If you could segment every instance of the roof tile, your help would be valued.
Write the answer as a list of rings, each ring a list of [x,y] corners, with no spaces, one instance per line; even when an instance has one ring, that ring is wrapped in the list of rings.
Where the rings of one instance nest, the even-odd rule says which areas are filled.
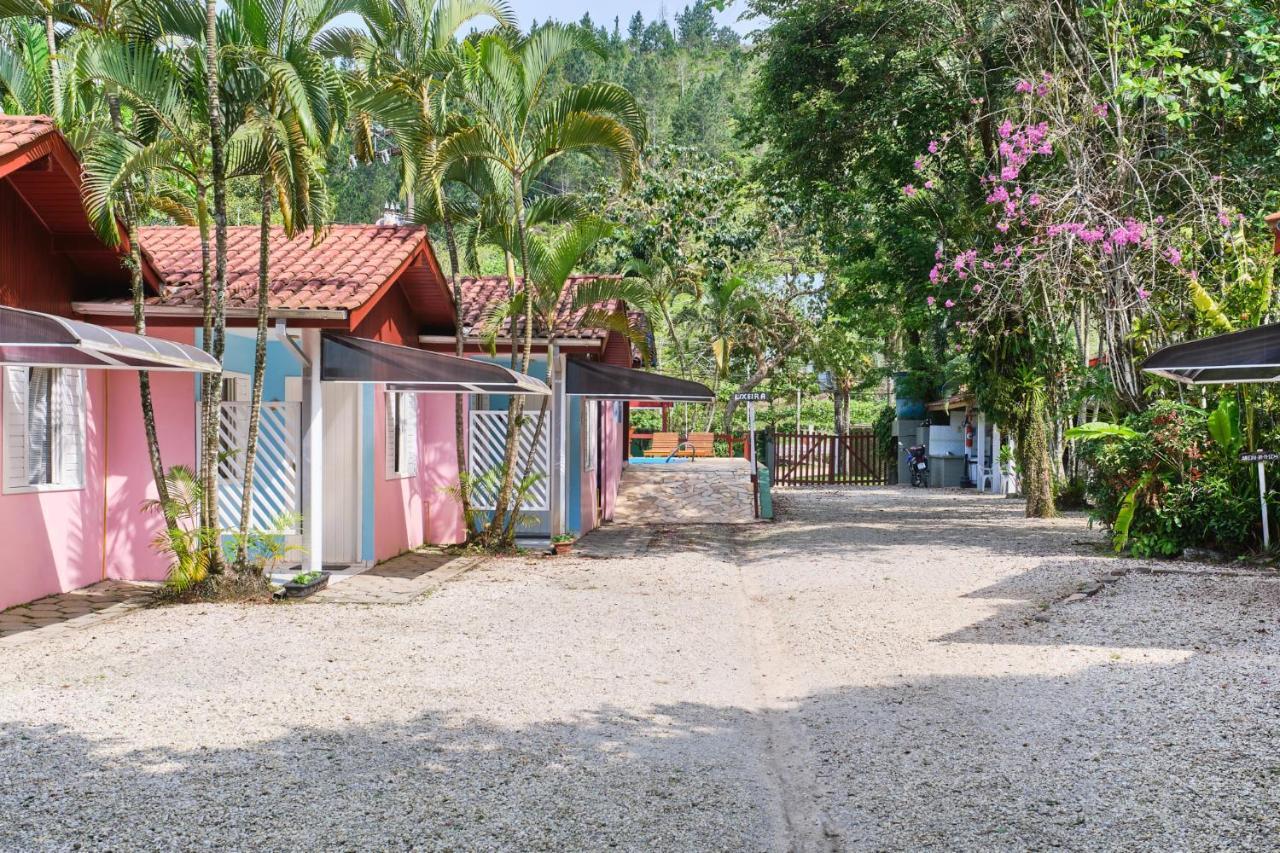
[[[271,307],[316,310],[354,310],[365,304],[424,242],[423,228],[412,226],[332,225],[322,242],[312,247],[310,232],[289,238],[279,226],[271,229],[269,265]],[[150,304],[190,307],[201,305],[202,255],[198,229],[187,227],[158,226],[141,228],[142,243],[164,281],[164,295],[149,299]],[[226,305],[230,308],[251,308],[256,305],[259,262],[258,225],[228,227]]]
[[[10,153],[23,147],[46,135],[56,132],[55,124],[49,116],[32,116],[0,115],[0,155]]]
[[[460,325],[469,334],[476,334],[494,310],[507,300],[509,288],[506,276],[462,277],[461,284],[463,302]],[[600,339],[607,336],[607,330],[588,328],[582,326],[589,308],[574,308],[573,295],[579,285],[590,282],[621,278],[615,275],[581,275],[570,277],[557,308],[558,335],[563,338]],[[620,298],[594,307],[624,312],[626,305]],[[511,321],[507,319],[502,328],[502,336],[510,335]],[[517,277],[517,288],[523,287],[523,279]],[[534,326],[540,336],[546,330]]]

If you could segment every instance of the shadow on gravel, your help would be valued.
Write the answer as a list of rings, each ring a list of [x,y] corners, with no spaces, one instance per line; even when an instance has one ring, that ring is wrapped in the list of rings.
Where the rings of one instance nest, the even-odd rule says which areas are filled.
[[[642,714],[606,707],[580,717],[515,728],[425,714],[406,721],[328,729],[300,724],[287,735],[259,742],[201,750],[131,749],[127,738],[97,743],[59,726],[9,722],[0,728],[0,847],[7,849],[186,849],[209,846],[237,849],[773,850],[772,798],[763,766],[754,756],[771,713],[682,702],[654,707]],[[873,687],[844,688],[802,697],[796,711],[809,736],[821,806],[849,849],[1100,849],[1268,847],[1280,827],[1280,760],[1275,687],[1258,688],[1266,665],[1231,670],[1201,657],[1174,663],[1093,665],[1062,677],[928,677]],[[201,708],[192,714],[172,725],[199,725]]]

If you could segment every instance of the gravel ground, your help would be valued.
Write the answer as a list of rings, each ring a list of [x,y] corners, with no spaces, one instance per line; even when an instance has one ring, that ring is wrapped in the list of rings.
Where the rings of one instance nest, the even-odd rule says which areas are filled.
[[[1205,575],[1128,575],[1086,602],[1060,603],[1078,584],[1130,563],[1101,556],[1081,517],[1026,522],[1014,502],[944,490],[848,489],[779,493],[780,523],[746,527],[686,527],[664,533],[642,559],[496,559],[408,605],[203,606],[158,608],[0,653],[0,849],[517,849],[738,850],[1035,849],[1276,849],[1280,844],[1279,580]]]

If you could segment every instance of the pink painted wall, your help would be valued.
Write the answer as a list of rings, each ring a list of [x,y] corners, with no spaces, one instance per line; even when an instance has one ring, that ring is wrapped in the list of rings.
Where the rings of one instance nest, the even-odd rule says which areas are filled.
[[[375,395],[374,479],[375,559],[383,560],[427,542],[434,544],[450,544],[461,542],[464,538],[460,507],[440,487],[457,484],[456,450],[454,440],[454,404],[452,394],[418,394],[418,473],[412,477],[389,479],[386,474],[386,398],[384,386],[378,386]]]
[[[154,550],[151,542],[164,525],[158,515],[142,510],[143,501],[157,496],[147,451],[137,374],[131,371],[110,371],[105,373],[109,400],[107,427],[107,486],[106,577],[127,580],[164,580],[169,570],[168,560]],[[196,466],[196,410],[194,374],[152,372],[151,381],[162,460],[166,469],[179,465]],[[194,344],[193,329],[150,329],[149,335],[188,344]]]
[[[419,473],[424,478],[426,514],[426,542],[433,544],[456,544],[465,541],[465,531],[461,505],[446,489],[456,488],[459,483],[456,444],[455,399],[453,395],[425,394],[419,396],[420,418]],[[465,425],[469,399],[463,395],[462,402]]]
[[[107,390],[104,371],[86,372],[87,400],[84,487],[76,490],[18,494],[0,494],[0,540],[8,557],[0,571],[0,609],[47,595],[95,583],[104,578],[103,523],[105,509],[104,429]]]

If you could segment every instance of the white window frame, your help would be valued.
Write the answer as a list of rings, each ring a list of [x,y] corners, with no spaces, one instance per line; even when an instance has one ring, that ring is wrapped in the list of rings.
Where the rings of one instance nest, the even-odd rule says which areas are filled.
[[[599,400],[584,399],[583,404],[583,427],[582,431],[583,453],[583,471],[596,471],[599,445]]]
[[[3,369],[4,388],[3,427],[3,486],[1,494],[14,494],[77,491],[85,489],[87,390],[85,370],[72,368],[36,368],[6,365]],[[13,371],[25,371],[28,384],[31,370],[48,369],[52,371],[50,391],[54,398],[54,423],[51,427],[51,454],[50,467],[58,473],[56,482],[15,484],[10,482],[8,465],[17,451],[13,446],[20,433],[23,446],[20,451],[25,457],[31,453],[25,427],[29,405],[29,392],[23,396],[20,404],[11,391]],[[75,441],[77,459],[75,468],[68,479],[64,453],[68,441]],[[68,413],[67,393],[78,396],[79,403],[74,412]],[[23,423],[20,431],[13,428],[12,421],[15,417]]]
[[[418,471],[417,448],[417,437],[418,395],[414,393],[387,391],[385,395],[385,427],[384,431],[385,451],[385,473],[388,480],[404,479],[415,477]]]

